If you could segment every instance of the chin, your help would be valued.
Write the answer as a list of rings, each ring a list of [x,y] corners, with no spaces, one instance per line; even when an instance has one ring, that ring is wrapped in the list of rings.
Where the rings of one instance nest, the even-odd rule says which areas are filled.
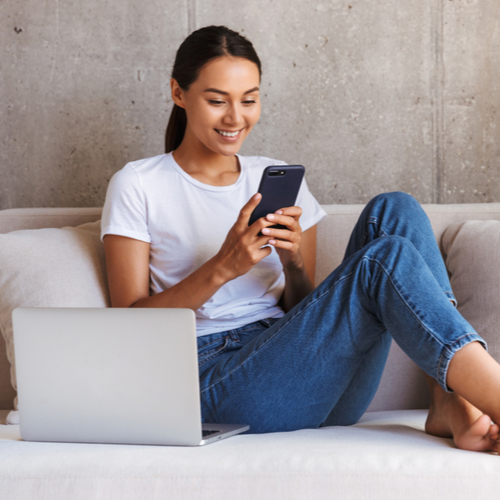
[[[236,144],[229,147],[221,148],[214,148],[211,150],[223,156],[230,157],[228,156],[233,156],[238,153],[241,148],[242,144],[243,143],[240,143],[236,145]]]

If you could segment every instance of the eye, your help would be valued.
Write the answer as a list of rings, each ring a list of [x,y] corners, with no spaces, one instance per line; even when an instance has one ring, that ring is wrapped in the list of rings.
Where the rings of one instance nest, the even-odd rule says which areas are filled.
[[[214,100],[210,100],[208,101],[210,104],[217,105],[224,104],[224,101]]]
[[[249,105],[254,104],[257,102],[254,100],[245,100],[247,101],[243,101],[243,104]]]

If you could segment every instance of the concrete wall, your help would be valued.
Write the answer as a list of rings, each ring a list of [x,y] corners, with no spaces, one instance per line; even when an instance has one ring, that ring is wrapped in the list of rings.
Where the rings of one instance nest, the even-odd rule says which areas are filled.
[[[176,48],[191,30],[209,24],[225,24],[251,38],[263,62],[263,116],[242,150],[243,154],[260,154],[306,165],[310,187],[321,203],[362,203],[381,191],[404,190],[426,203],[500,201],[500,92],[500,3],[496,0],[425,0],[413,1],[381,0],[304,0],[285,3],[274,0],[233,1],[207,0],[88,0],[84,2],[69,0],[3,0],[0,5],[0,208],[36,206],[95,206],[103,203],[108,178],[128,161],[162,153],[164,131],[170,110],[169,77]]]

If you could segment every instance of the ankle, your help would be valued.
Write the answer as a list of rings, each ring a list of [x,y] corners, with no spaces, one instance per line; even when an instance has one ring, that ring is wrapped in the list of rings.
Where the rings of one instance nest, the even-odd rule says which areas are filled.
[[[458,394],[459,394],[482,412],[490,415],[494,422],[500,422],[500,365],[490,356],[479,342],[472,342],[461,349],[455,354],[450,363],[447,376],[447,384]]]

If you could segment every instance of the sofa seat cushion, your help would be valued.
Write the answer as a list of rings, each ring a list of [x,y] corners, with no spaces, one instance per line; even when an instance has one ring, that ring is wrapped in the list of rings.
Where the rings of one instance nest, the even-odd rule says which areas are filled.
[[[500,467],[500,457],[487,453],[469,452],[455,449],[451,440],[425,435],[423,428],[427,412],[423,410],[403,410],[399,411],[367,413],[358,424],[350,427],[330,427],[314,430],[306,429],[293,432],[255,435],[241,435],[202,447],[175,447],[25,442],[20,440],[19,428],[15,426],[0,426],[0,491],[11,500],[23,500],[27,498],[78,499],[100,498],[126,500],[151,498],[214,499],[322,499],[331,498],[354,499],[381,498],[385,500],[407,498],[440,498],[444,499],[497,498]]]

